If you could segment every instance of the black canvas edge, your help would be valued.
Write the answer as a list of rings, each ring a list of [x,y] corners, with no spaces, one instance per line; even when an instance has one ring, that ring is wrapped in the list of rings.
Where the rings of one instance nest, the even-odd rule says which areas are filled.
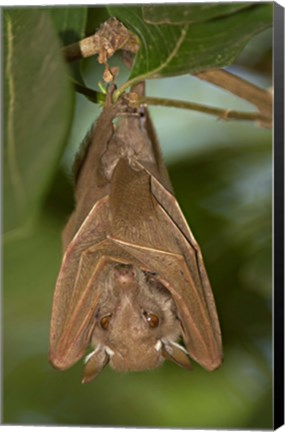
[[[276,2],[274,4],[274,31],[273,36],[274,58],[274,145],[274,223],[273,227],[274,243],[274,274],[273,272],[274,294],[273,307],[274,307],[273,330],[274,357],[273,370],[273,423],[274,429],[281,427],[284,423],[284,8]]]

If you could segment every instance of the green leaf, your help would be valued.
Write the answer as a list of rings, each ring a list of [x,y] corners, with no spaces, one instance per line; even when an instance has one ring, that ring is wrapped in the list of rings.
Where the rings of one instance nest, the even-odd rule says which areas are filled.
[[[231,3],[225,4],[205,3],[207,4],[185,5],[167,5],[159,6],[155,5],[147,6],[143,6],[142,11],[145,22],[152,24],[187,24],[207,21],[211,19],[231,14],[241,9],[251,6],[254,3]]]
[[[147,79],[193,73],[203,70],[214,68],[222,68],[232,63],[249,40],[260,31],[272,25],[272,4],[257,4],[227,16],[220,17],[209,21],[195,24],[171,25],[166,24],[156,25],[145,23],[143,16],[142,7],[108,7],[109,13],[123,22],[128,28],[139,36],[141,41],[141,47],[137,55],[130,77],[132,83]],[[190,10],[196,6],[188,6]],[[176,6],[171,6],[174,12]]]
[[[88,7],[87,12],[88,10],[87,18],[86,31],[86,35],[88,36],[94,34],[99,28],[101,24],[108,20],[109,16],[107,9],[102,5],[100,6],[92,7]]]
[[[63,45],[68,45],[80,41],[85,35],[85,31],[87,23],[87,7],[51,7],[44,9],[49,12],[59,36],[62,41]],[[69,66],[73,77],[76,81],[84,85],[84,82],[81,71],[81,62],[72,62]]]
[[[64,45],[70,44],[78,41],[85,36],[85,30],[87,19],[87,7],[52,7],[50,8],[44,8],[49,12],[58,33],[63,42]]]
[[[72,114],[73,103],[73,93],[68,79],[66,66],[62,57],[60,45],[49,15],[38,9],[6,9],[4,13],[5,28],[4,41],[4,109],[5,117],[4,144],[4,231],[9,237],[15,234],[24,233],[37,213],[56,169],[66,140]]]

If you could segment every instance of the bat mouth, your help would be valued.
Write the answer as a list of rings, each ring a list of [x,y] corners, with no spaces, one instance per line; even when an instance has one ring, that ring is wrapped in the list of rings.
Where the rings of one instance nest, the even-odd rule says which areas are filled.
[[[117,350],[110,358],[109,365],[115,370],[122,372],[135,372],[142,371],[147,369],[151,369],[158,368],[165,359],[161,356],[161,352],[154,347],[150,348],[151,347],[141,344],[138,348],[133,350],[128,348],[121,350]]]

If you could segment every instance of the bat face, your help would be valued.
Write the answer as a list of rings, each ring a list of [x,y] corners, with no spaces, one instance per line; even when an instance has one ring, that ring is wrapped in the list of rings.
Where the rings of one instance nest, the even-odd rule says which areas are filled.
[[[210,371],[221,365],[222,357],[221,333],[213,295],[204,265],[200,249],[171,191],[170,183],[147,111],[130,109],[127,105],[123,106],[124,115],[117,117],[123,105],[111,104],[111,93],[105,107],[89,137],[89,146],[78,175],[75,192],[76,207],[68,222],[63,234],[65,252],[56,285],[53,304],[50,334],[50,360],[53,366],[61,370],[67,369],[86,354],[86,350],[91,346],[93,350],[86,358],[83,379],[84,383],[91,381],[107,364],[118,371],[137,371],[158,367],[166,358],[187,369],[191,369],[190,357]],[[187,349],[176,342],[181,337]]]
[[[170,293],[155,279],[155,275],[145,273],[133,266],[117,264],[110,265],[107,274],[99,288],[101,295],[95,313],[95,323],[91,339],[91,344],[95,351],[87,357],[87,366],[88,374],[83,378],[86,383],[90,378],[91,372],[88,363],[94,361],[93,356],[99,358],[99,363],[93,372],[94,373],[108,362],[111,367],[119,371],[137,371],[154,368],[160,365],[164,359],[162,346],[170,346],[177,340],[181,333],[180,324],[176,312],[176,308]]]

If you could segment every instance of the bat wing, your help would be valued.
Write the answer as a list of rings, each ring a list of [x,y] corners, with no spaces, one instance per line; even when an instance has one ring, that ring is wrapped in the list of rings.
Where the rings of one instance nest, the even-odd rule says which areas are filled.
[[[151,179],[151,186],[152,192],[159,204],[161,209],[168,215],[171,221],[175,224],[177,229],[175,231],[177,234],[180,247],[186,262],[194,277],[195,284],[199,289],[200,295],[204,296],[207,304],[209,313],[214,331],[217,336],[217,342],[220,347],[220,352],[222,352],[221,332],[212,289],[208,277],[200,248],[193,235],[177,202],[174,196],[166,189],[153,177]],[[195,258],[194,260],[189,260],[190,250],[194,252]]]
[[[219,366],[222,360],[221,335],[214,299],[203,262],[200,249],[187,225],[175,198],[156,180],[143,169],[136,171],[130,167],[127,161],[121,160],[114,173],[114,181],[110,199],[110,212],[112,220],[111,229],[111,238],[129,253],[141,262],[147,270],[158,273],[158,277],[171,293],[176,304],[181,321],[186,346],[190,356],[208,370],[212,370]],[[136,192],[140,199],[132,199],[132,191]],[[119,205],[124,201],[124,206]],[[134,207],[134,203],[140,204]]]
[[[108,238],[108,213],[109,205],[107,196],[96,203],[85,220],[78,232],[68,246],[64,257],[56,285],[53,304],[50,334],[50,350],[49,355],[51,363],[56,367],[63,370],[71,366],[84,355],[89,344],[94,321],[94,311],[98,302],[100,294],[99,287],[101,278],[105,278],[105,273],[109,263],[115,262],[132,264],[141,267],[141,263]]]
[[[64,251],[90,212],[95,203],[100,200],[105,196],[109,195],[109,184],[104,177],[99,167],[102,154],[106,151],[107,143],[111,140],[113,133],[113,121],[119,109],[119,105],[112,104],[112,92],[109,92],[106,97],[105,107],[87,135],[81,145],[81,149],[77,155],[73,168],[76,182],[75,189],[76,207],[65,228],[63,234]]]

